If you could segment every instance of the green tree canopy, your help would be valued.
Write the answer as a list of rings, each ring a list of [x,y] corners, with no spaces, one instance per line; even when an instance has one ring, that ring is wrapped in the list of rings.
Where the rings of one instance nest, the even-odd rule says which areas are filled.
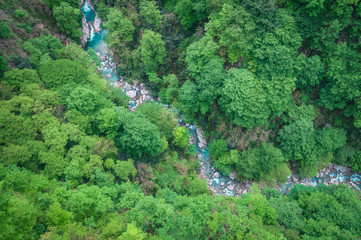
[[[80,20],[81,22],[81,13],[80,9],[74,8],[68,3],[66,2],[61,2],[59,6],[54,7],[53,12],[54,17],[57,21],[58,25],[63,32],[72,38],[75,39],[81,36],[82,32],[78,29],[81,25]]]
[[[150,30],[145,30],[141,40],[139,48],[140,48],[140,51],[145,68],[145,71],[149,73],[156,71],[160,65],[164,63],[164,59],[166,56],[165,45],[163,40],[162,39],[161,35]]]
[[[49,88],[58,88],[64,85],[69,84],[79,84],[86,83],[88,74],[86,70],[82,67],[80,63],[71,61],[66,59],[51,61],[40,67],[39,71],[41,78],[45,85]]]
[[[222,108],[231,122],[237,125],[252,129],[257,126],[260,126],[266,123],[271,111],[267,106],[266,97],[267,96],[265,92],[261,87],[255,77],[250,71],[243,69],[237,69],[233,68],[228,71],[227,76],[225,80],[221,98],[219,102]]]

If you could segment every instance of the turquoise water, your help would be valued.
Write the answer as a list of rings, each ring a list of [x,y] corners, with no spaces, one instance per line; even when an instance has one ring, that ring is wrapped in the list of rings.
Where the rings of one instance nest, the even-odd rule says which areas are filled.
[[[218,194],[228,196],[235,196],[235,191],[231,191],[224,187],[230,184],[231,185],[234,183],[232,179],[227,176],[223,176],[220,172],[220,176],[216,179],[213,175],[217,171],[212,169],[211,159],[210,154],[208,148],[208,146],[206,146],[202,149],[199,148],[199,146],[196,128],[194,126],[190,125],[188,128],[189,135],[196,139],[195,144],[195,148],[197,155],[200,154],[201,160],[203,162],[205,171],[206,179],[212,182],[211,183],[210,187],[211,186],[215,189]]]
[[[89,22],[94,22],[96,14],[95,13],[91,7],[89,5],[88,0],[85,0],[85,2],[82,7],[81,10],[84,14],[86,18],[86,21]]]
[[[88,23],[90,23],[91,32],[90,37],[84,49],[93,48],[101,60],[103,74],[105,78],[114,81],[119,81],[120,78],[114,72],[115,66],[110,55],[110,49],[105,41],[108,31],[104,29],[96,33],[94,30],[93,23],[96,15],[93,9],[89,5],[88,0],[86,0],[81,9],[85,16]],[[207,146],[201,150],[198,144],[197,132],[194,126],[190,126],[188,129],[190,135],[196,139],[195,147],[198,155],[199,153],[205,168],[205,173],[207,180],[211,182],[211,186],[215,189],[218,194],[233,196],[235,195],[234,191],[230,191],[224,186],[231,185],[235,186],[233,181],[227,176],[220,175],[217,179],[213,176],[216,171],[212,168],[210,155]],[[313,186],[318,186],[317,180],[321,180],[322,183],[331,179],[343,183],[351,180],[356,183],[356,185],[359,190],[361,189],[361,175],[356,173],[349,173],[344,175],[342,172],[332,173],[325,177],[308,179],[307,182],[311,182]],[[291,182],[287,182],[281,186],[282,192],[286,193],[288,188],[295,184]],[[135,106],[135,102],[130,100],[130,107]]]
[[[90,37],[85,47],[85,51],[86,49],[91,48],[95,50],[101,60],[102,70],[104,77],[109,80],[113,81],[117,81],[120,79],[117,75],[114,70],[116,69],[111,66],[115,66],[110,55],[110,50],[107,43],[105,42],[105,38],[108,33],[107,29],[102,29],[101,31],[97,32],[94,31],[93,22],[96,15],[93,9],[89,5],[87,0],[86,0],[81,9],[86,18],[87,21],[90,25]]]

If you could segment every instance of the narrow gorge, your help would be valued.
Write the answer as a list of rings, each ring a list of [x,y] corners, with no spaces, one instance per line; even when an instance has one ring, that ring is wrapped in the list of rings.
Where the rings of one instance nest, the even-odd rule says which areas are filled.
[[[105,40],[105,38],[108,33],[107,29],[101,29],[101,19],[98,17],[90,0],[85,0],[81,6],[83,16],[82,23],[83,25],[82,30],[84,34],[81,40],[86,49],[93,48],[101,61],[102,66],[97,70],[103,73],[104,77],[109,80],[114,87],[121,88],[131,99],[129,102],[129,109],[134,112],[136,107],[146,101],[157,101],[151,95],[150,91],[146,89],[145,84],[135,81],[131,84],[125,81],[123,77],[116,74],[116,64],[113,60],[112,56],[112,52]],[[243,182],[236,181],[237,173],[233,172],[228,176],[224,176],[212,166],[211,159],[206,141],[202,130],[197,126],[186,123],[180,118],[178,123],[187,128],[190,135],[190,144],[195,145],[197,156],[201,161],[201,167],[199,177],[207,180],[208,187],[213,194],[218,194],[226,196],[239,196],[247,193],[252,185],[252,181],[248,180]],[[356,189],[361,190],[361,175],[355,172],[351,169],[336,165],[332,163],[324,169],[320,169],[315,177],[302,178],[301,176],[295,174],[287,177],[287,182],[274,186],[274,188],[279,190],[285,194],[296,184],[315,187],[321,184],[329,185],[336,184],[346,184]]]

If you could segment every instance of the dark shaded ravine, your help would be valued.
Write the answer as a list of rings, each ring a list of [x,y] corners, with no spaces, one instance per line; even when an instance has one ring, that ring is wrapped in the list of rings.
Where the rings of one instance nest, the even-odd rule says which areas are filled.
[[[85,0],[81,8],[83,15],[83,31],[87,31],[84,36],[87,36],[85,49],[92,48],[94,49],[101,61],[102,67],[98,69],[103,73],[105,78],[111,81],[113,86],[121,88],[131,99],[129,103],[129,110],[134,111],[136,107],[146,101],[154,101],[150,94],[150,91],[146,89],[144,84],[135,81],[132,85],[124,81],[123,77],[116,75],[116,65],[112,60],[111,51],[104,39],[108,33],[106,29],[97,29],[100,24],[100,20],[95,13],[89,0]],[[234,172],[229,176],[224,176],[215,170],[212,166],[210,156],[207,145],[203,132],[196,126],[187,124],[180,119],[180,124],[186,126],[190,135],[190,143],[195,145],[198,158],[201,160],[201,169],[199,177],[206,179],[209,189],[214,193],[221,194],[225,196],[238,196],[247,193],[252,184],[251,180],[241,183],[235,180],[236,175]],[[297,175],[289,176],[287,182],[281,185],[276,185],[275,188],[280,190],[285,194],[296,184],[315,186],[323,183],[327,185],[336,184],[347,184],[361,191],[361,175],[356,173],[350,169],[331,164],[329,166],[319,171],[316,177],[310,178],[302,178]]]

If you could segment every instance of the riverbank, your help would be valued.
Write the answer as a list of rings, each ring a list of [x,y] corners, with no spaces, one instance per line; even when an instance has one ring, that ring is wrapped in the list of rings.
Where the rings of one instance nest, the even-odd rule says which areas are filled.
[[[240,182],[236,180],[237,173],[233,172],[228,176],[222,176],[212,165],[210,156],[204,134],[199,127],[183,123],[187,128],[190,135],[190,143],[195,145],[198,158],[201,162],[199,177],[207,180],[208,187],[213,194],[218,194],[226,196],[240,196],[247,193],[252,185],[253,181],[248,181]],[[126,82],[123,78],[116,75],[115,71],[116,65],[112,60],[112,54],[104,39],[107,33],[105,29],[98,32],[94,32],[87,41],[86,48],[90,47],[95,50],[101,61],[102,67],[97,70],[102,72],[105,78],[112,81],[111,84],[115,87],[122,89],[131,99],[129,102],[129,108],[132,112],[141,104],[146,101],[154,101],[149,90],[147,90],[145,84],[136,81],[132,84]],[[292,175],[287,178],[287,182],[275,186],[274,188],[286,193],[296,184],[311,186],[315,187],[321,184],[329,185],[336,184],[346,184],[358,190],[361,190],[361,175],[354,172],[351,169],[331,164],[329,166],[319,171],[316,177],[310,178],[302,178],[297,175]],[[94,10],[90,4],[89,0],[85,0],[84,4],[82,5],[83,17],[88,20],[93,18],[86,18],[87,12],[90,16],[97,15],[90,12]]]

